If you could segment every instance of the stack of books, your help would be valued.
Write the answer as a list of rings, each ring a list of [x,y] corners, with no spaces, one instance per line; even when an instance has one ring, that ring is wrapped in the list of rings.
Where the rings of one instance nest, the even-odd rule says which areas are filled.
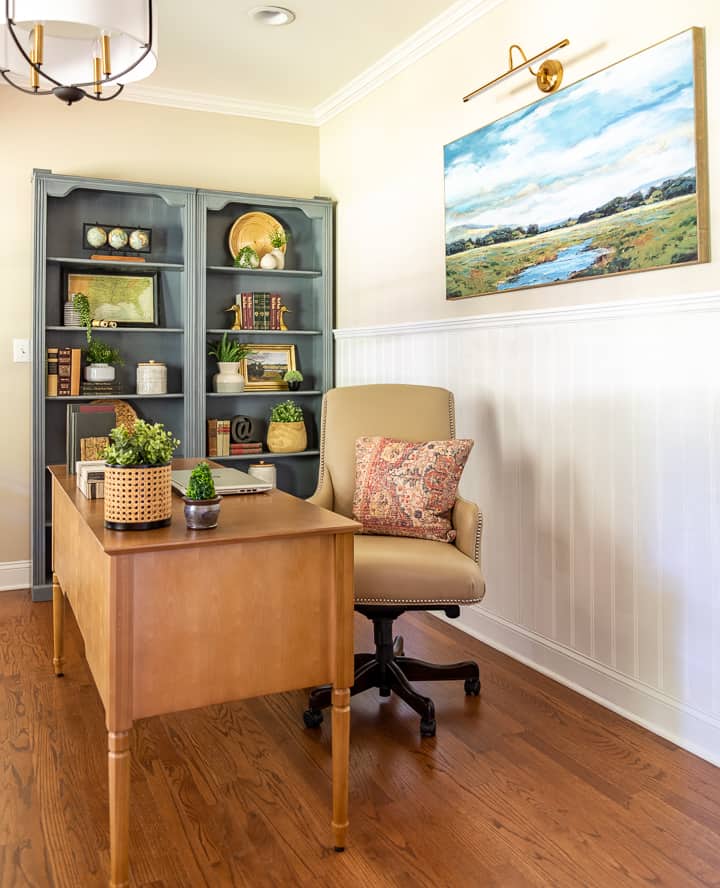
[[[76,463],[77,485],[83,495],[89,499],[104,499],[104,486],[105,462],[101,460],[95,460],[87,461],[83,460]]]
[[[262,442],[246,441],[247,442],[230,443],[230,455],[234,456],[251,455],[257,455],[263,452],[262,446]]]
[[[281,296],[276,294],[250,292],[240,294],[241,315],[243,330],[280,330],[280,318]]]
[[[46,388],[48,397],[64,397],[81,395],[81,364],[82,352],[80,348],[69,348],[47,347],[47,383]]]
[[[80,390],[80,394],[85,395],[90,395],[99,398],[117,396],[120,392],[120,384],[118,381],[104,382],[88,382],[86,381],[81,383]]]
[[[230,419],[207,419],[208,431],[208,457],[230,456]]]

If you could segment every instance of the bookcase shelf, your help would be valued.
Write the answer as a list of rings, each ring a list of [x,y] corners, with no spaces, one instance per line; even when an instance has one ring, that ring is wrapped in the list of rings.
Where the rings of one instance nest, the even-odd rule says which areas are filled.
[[[260,430],[256,436],[264,441],[265,424],[277,399],[294,399],[303,409],[308,435],[308,449],[300,453],[274,454],[268,451],[217,458],[224,463],[246,463],[255,459],[276,462],[278,487],[303,497],[311,495],[317,482],[321,395],[333,385],[333,203],[324,199],[297,199],[60,175],[42,169],[34,172],[34,268],[32,462],[32,582],[35,601],[51,597],[51,536],[50,493],[46,465],[64,461],[67,405],[104,399],[95,395],[46,396],[46,347],[84,346],[85,329],[62,325],[66,271],[110,270],[123,275],[152,270],[157,278],[157,327],[95,328],[92,334],[116,344],[125,362],[116,375],[122,389],[135,388],[135,364],[153,359],[167,364],[169,394],[139,395],[129,391],[106,396],[131,402],[142,419],[162,422],[182,443],[176,455],[207,457],[207,421],[247,413]],[[250,342],[295,346],[296,366],[304,374],[307,390],[218,393],[210,391],[217,363],[207,355],[207,338],[227,332]],[[262,211],[276,218],[289,235],[285,270],[249,270],[232,267],[227,244],[231,226],[242,214]],[[153,229],[153,251],[144,262],[124,262],[81,255],[82,224],[99,220],[127,227],[147,227]],[[232,316],[227,311],[240,289],[278,294],[289,311],[285,321],[295,329],[230,331]]]

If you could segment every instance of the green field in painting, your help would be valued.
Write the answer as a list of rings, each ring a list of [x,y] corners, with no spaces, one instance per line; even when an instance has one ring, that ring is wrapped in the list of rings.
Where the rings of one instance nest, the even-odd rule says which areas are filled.
[[[697,258],[697,235],[696,196],[692,194],[635,208],[604,218],[543,233],[532,237],[475,248],[446,257],[447,297],[458,297],[507,291],[501,286],[522,272],[540,264],[554,260],[560,251],[589,240],[588,249],[605,251],[590,268],[572,274],[570,280],[625,271],[634,271],[686,262]]]

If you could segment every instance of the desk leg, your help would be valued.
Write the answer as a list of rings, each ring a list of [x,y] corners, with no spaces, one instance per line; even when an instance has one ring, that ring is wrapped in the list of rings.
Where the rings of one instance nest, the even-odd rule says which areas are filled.
[[[349,760],[350,712],[350,688],[332,688],[332,737],[333,815],[332,825],[335,851],[343,851],[345,847],[348,824]]]
[[[111,874],[110,879],[110,888],[127,888],[129,884],[129,864],[128,860],[129,840],[129,801],[130,779],[130,732],[108,732],[109,800]]]
[[[64,674],[63,670],[64,666],[64,615],[65,597],[57,577],[53,572],[53,635],[54,649],[53,664],[56,677],[62,677]]]

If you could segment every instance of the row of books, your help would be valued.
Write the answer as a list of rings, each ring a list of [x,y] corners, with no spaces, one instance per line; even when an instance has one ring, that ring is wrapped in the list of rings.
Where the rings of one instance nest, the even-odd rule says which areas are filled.
[[[248,292],[240,294],[241,317],[243,329],[250,330],[281,330],[281,296],[276,294]]]
[[[207,423],[208,431],[208,447],[207,451],[208,457],[237,456],[259,454],[263,452],[263,446],[261,441],[247,441],[237,442],[231,440],[231,419],[208,419]]]
[[[48,397],[65,396],[76,396],[81,394],[81,370],[82,350],[78,348],[69,348],[47,347],[47,393]]]

